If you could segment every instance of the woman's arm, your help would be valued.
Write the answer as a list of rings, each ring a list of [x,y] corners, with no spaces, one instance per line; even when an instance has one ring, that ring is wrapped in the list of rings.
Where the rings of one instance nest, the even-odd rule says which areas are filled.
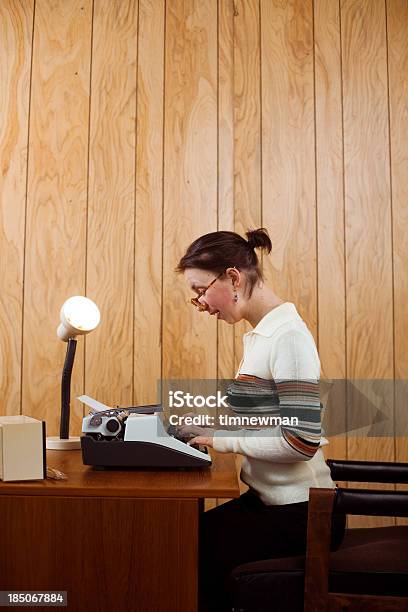
[[[279,399],[280,417],[295,418],[298,423],[293,425],[281,425],[260,430],[242,430],[236,431],[216,430],[213,435],[195,438],[191,443],[203,443],[214,447],[217,451],[238,453],[257,459],[283,463],[287,462],[306,461],[313,457],[321,442],[321,409],[319,387],[320,364],[313,338],[306,328],[306,332],[291,329],[282,335],[271,354],[270,365],[272,375],[275,381]]]

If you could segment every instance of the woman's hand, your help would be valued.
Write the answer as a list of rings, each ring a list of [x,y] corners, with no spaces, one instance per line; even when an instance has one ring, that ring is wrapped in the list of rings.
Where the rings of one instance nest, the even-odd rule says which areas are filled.
[[[212,448],[214,447],[213,444],[214,431],[212,431],[210,436],[198,436],[193,438],[186,443],[189,445],[203,445],[208,446]]]
[[[189,434],[193,434],[195,436],[187,442],[188,445],[199,444],[205,445],[213,447],[213,443],[214,429],[210,427],[202,427],[198,425],[189,424],[187,425],[181,425],[177,427],[178,434],[184,437],[188,437]],[[197,416],[193,413],[189,413],[183,416]]]
[[[203,427],[196,425],[190,424],[192,425],[183,425],[177,427],[177,432],[181,437],[185,438],[190,435],[199,436],[209,437],[213,437],[214,433],[214,429],[210,427]]]

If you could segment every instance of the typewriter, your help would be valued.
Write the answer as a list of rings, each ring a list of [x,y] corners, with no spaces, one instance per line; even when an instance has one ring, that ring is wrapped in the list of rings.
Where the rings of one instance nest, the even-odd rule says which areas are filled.
[[[111,468],[199,468],[211,466],[211,458],[206,448],[187,444],[189,439],[178,437],[176,428],[172,426],[165,428],[162,416],[164,408],[159,404],[119,408],[111,408],[85,395],[76,398],[91,408],[89,414],[83,418],[81,444],[83,463],[100,469]]]

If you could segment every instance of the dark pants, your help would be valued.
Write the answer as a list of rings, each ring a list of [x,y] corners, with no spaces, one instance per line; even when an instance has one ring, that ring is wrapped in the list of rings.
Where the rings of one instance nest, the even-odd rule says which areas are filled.
[[[284,505],[265,505],[255,493],[250,490],[239,497],[201,514],[200,525],[199,612],[223,612],[231,610],[224,584],[227,577],[232,569],[243,563],[271,558],[277,558],[304,554],[306,549],[308,501]],[[333,515],[333,524],[331,550],[335,550],[340,546],[345,530],[345,515]]]

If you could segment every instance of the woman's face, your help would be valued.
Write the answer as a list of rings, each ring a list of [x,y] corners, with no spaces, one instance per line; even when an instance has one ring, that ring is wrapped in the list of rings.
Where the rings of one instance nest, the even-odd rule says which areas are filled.
[[[224,275],[215,281],[205,292],[205,294],[199,297],[200,292],[204,291],[216,277],[218,274],[197,268],[191,268],[184,271],[184,276],[193,294],[197,296],[200,303],[205,308],[204,312],[211,316],[215,316],[219,319],[231,324],[238,322],[242,318],[239,305],[234,300],[234,294],[233,279],[236,289],[239,284],[239,271],[229,268],[226,275]]]

